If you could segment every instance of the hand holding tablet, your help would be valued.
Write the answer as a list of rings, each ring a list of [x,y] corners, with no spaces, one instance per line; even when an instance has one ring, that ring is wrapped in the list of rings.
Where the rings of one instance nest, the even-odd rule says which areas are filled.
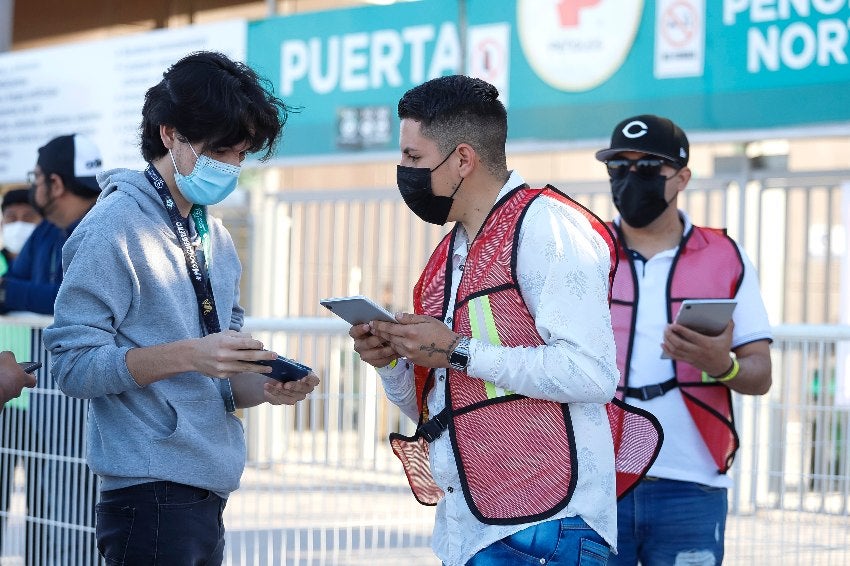
[[[675,322],[697,332],[710,336],[717,336],[723,332],[731,319],[737,302],[733,299],[689,299],[683,301],[676,317]],[[666,352],[662,352],[661,359],[670,359]]]

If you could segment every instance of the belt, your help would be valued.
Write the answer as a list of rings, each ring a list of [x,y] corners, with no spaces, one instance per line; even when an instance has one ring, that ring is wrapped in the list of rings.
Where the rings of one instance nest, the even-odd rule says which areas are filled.
[[[678,386],[677,379],[673,377],[663,382],[639,387],[617,387],[618,391],[622,391],[626,397],[632,397],[647,401],[665,394],[669,391]]]

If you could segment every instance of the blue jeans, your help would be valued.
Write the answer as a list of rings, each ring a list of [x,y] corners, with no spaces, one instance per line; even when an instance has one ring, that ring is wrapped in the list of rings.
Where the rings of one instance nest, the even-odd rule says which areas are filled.
[[[579,517],[567,517],[562,519],[544,522],[527,528],[494,543],[475,554],[471,560],[467,562],[467,566],[541,565],[560,566],[605,566],[611,549],[600,536]]]
[[[654,478],[646,478],[618,504],[618,554],[612,557],[610,563],[616,566],[634,566],[639,562],[644,566],[658,566],[680,564],[692,566],[718,566],[722,563],[724,552],[724,538],[727,509],[727,489],[715,488],[696,483]]]
[[[96,509],[96,534],[98,549],[108,565],[156,565],[217,566],[223,562],[224,542],[224,529],[222,517],[226,501],[210,491],[168,481],[157,481],[114,490],[103,491]]]

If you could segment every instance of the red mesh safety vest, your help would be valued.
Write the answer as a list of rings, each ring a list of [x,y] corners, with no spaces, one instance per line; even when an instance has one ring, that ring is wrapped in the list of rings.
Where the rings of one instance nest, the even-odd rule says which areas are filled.
[[[512,524],[543,520],[567,506],[577,482],[577,464],[569,405],[524,397],[458,371],[449,370],[447,384],[448,430],[458,465],[463,492],[472,513],[482,522],[490,524]],[[460,334],[508,347],[544,345],[519,291],[516,276],[516,241],[521,221],[530,203],[540,195],[558,200],[582,212],[609,245],[612,260],[610,276],[612,282],[616,259],[613,237],[603,222],[583,207],[551,187],[533,190],[523,186],[506,195],[491,211],[468,254],[455,305],[452,328]],[[414,291],[414,312],[445,319],[451,285],[451,252],[454,248],[455,229],[437,246]],[[421,437],[408,438],[391,435],[394,451],[402,460],[414,493],[421,503],[435,504],[443,494],[425,471],[427,444]],[[638,442],[642,457],[634,450],[626,460],[630,477],[641,478],[657,454],[661,431],[653,417],[636,412],[623,412],[619,403],[609,408],[613,433],[631,420],[645,426],[647,443]],[[421,423],[428,419],[426,397],[433,383],[433,369],[414,366]]]
[[[680,243],[668,277],[666,293],[668,309],[668,322],[672,321],[683,300],[699,298],[734,298],[743,280],[744,265],[737,246],[724,230],[694,226]],[[686,406],[718,468],[719,473],[725,473],[731,465],[739,444],[735,429],[730,390],[726,386],[716,383],[702,383],[702,371],[686,363],[676,361],[674,365],[675,377]],[[628,386],[638,297],[634,264],[624,246],[618,245],[621,265],[629,269],[619,269],[615,277],[611,310],[617,348],[617,362],[621,375],[620,388]],[[619,241],[623,242],[622,234],[618,231]],[[622,399],[622,392],[618,390],[618,397]]]

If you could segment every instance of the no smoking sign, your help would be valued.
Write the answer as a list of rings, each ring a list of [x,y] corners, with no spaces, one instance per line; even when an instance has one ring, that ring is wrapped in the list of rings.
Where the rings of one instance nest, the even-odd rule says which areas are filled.
[[[664,12],[662,16],[661,31],[665,39],[671,46],[678,47],[684,47],[694,40],[697,32],[697,26],[699,17],[692,3],[684,0],[679,0],[672,3]]]
[[[500,99],[504,105],[508,107],[509,67],[509,27],[505,24],[489,24],[478,26],[471,26],[468,31],[467,46],[467,71],[469,75],[486,81],[495,86],[500,92]]]
[[[701,76],[704,68],[705,48],[705,11],[704,0],[659,0],[657,6],[655,32],[654,74],[655,78],[672,78]]]

